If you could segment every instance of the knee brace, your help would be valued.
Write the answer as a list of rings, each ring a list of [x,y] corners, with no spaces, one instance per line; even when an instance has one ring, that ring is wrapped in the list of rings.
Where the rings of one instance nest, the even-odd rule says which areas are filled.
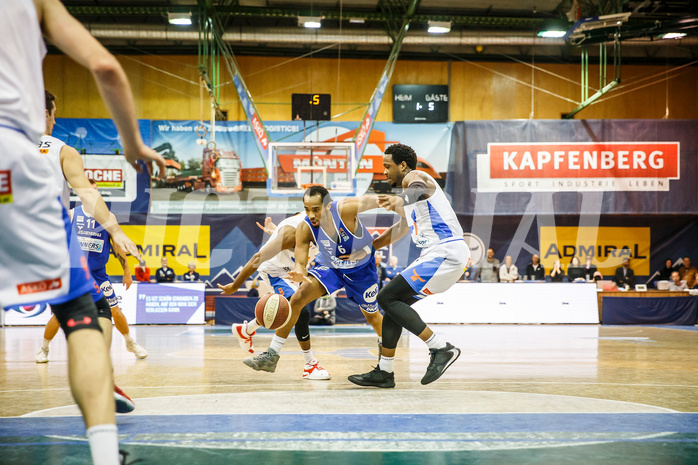
[[[79,297],[61,304],[52,305],[52,310],[65,334],[67,338],[72,332],[83,329],[95,329],[101,332],[101,327],[99,326],[97,309],[89,292]]]
[[[294,328],[294,331],[298,341],[303,342],[309,340],[310,335],[309,328],[309,322],[310,318],[309,313],[307,306],[302,308],[299,316]]]

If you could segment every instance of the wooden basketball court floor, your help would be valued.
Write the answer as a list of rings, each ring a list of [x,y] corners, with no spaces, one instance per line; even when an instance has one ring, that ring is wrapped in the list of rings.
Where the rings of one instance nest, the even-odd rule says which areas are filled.
[[[151,354],[141,361],[125,350],[122,337],[115,332],[112,353],[116,383],[136,401],[136,411],[117,417],[121,446],[137,464],[442,464],[448,463],[513,464],[689,464],[698,463],[698,331],[693,327],[661,327],[574,325],[438,325],[434,326],[463,351],[460,358],[439,381],[425,387],[419,383],[428,362],[428,352],[421,340],[403,334],[398,351],[395,389],[362,388],[347,382],[347,375],[369,371],[376,359],[376,337],[367,326],[312,327],[311,332],[316,356],[334,377],[328,381],[302,380],[303,358],[294,336],[290,336],[275,374],[255,372],[240,362],[245,356],[228,327],[198,326],[144,326],[131,328],[136,338]],[[40,346],[42,327],[0,328],[0,464],[89,464],[83,425],[68,389],[65,341],[61,334],[52,343],[48,364],[36,364],[33,359]],[[272,333],[262,331],[255,339],[256,349],[266,349]]]

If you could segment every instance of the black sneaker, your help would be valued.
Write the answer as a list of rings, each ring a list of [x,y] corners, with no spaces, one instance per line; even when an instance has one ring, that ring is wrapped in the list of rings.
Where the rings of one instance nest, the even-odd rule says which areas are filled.
[[[462,351],[449,343],[447,343],[446,347],[439,349],[430,349],[431,360],[425,374],[421,381],[422,386],[438,380],[446,370],[460,355]]]
[[[137,460],[127,462],[127,459],[129,455],[129,453],[124,450],[119,450],[120,460],[120,464],[123,465],[132,465],[140,462],[141,464],[143,461],[143,459],[135,459]]]
[[[348,377],[348,380],[355,384],[362,386],[370,386],[382,388],[395,388],[394,373],[389,373],[380,369],[377,365],[372,371],[364,374],[352,375]]]

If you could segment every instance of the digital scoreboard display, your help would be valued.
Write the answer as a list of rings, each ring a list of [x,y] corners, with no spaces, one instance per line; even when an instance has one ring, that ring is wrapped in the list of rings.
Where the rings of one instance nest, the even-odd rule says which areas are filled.
[[[292,120],[299,120],[326,121],[331,119],[331,94],[296,94],[295,92],[292,96]]]
[[[449,89],[447,85],[393,85],[393,122],[400,123],[426,123],[447,122],[449,119]]]

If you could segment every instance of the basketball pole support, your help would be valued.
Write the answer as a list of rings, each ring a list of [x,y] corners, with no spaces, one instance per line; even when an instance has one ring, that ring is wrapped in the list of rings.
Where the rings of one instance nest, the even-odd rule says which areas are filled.
[[[210,39],[219,53],[218,58],[222,58],[230,75],[231,75],[242,106],[249,124],[265,170],[269,180],[270,176],[269,167],[267,163],[268,150],[270,138],[249,91],[243,79],[231,49],[223,39],[224,29],[211,0],[198,0],[201,15],[210,25]],[[220,70],[219,64],[215,72],[218,76]]]
[[[401,26],[396,35],[394,35],[389,27],[388,31],[393,39],[393,46],[382,75],[371,97],[370,101],[352,140],[355,147],[355,174],[358,173],[360,162],[363,156],[377,114],[383,99],[387,85],[391,78],[396,64],[403,40],[409,28],[409,25],[416,12],[421,0],[412,0],[403,17]],[[384,2],[391,3],[391,0],[383,0]]]

